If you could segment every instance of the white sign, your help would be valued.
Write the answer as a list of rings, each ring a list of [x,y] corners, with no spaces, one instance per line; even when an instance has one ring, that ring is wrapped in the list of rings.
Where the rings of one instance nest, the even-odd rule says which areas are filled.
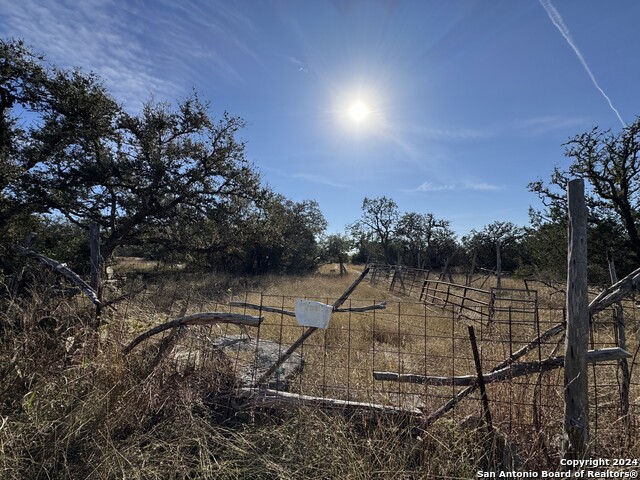
[[[329,324],[333,310],[333,307],[319,302],[300,299],[296,299],[294,312],[299,325],[304,326],[326,329]]]

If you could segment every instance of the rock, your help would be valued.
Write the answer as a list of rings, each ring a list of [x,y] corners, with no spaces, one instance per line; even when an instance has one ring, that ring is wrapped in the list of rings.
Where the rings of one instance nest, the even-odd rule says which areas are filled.
[[[271,340],[251,338],[245,335],[222,336],[212,342],[225,353],[232,363],[236,363],[238,369],[237,374],[240,387],[255,387],[255,381],[263,375],[278,359],[287,347]],[[297,373],[302,371],[304,363],[303,358],[299,353],[293,353],[274,374],[269,380],[268,388],[287,392],[289,383]]]

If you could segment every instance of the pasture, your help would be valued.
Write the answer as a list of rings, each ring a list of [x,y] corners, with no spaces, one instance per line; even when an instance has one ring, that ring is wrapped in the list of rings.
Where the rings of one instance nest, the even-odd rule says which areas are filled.
[[[120,282],[109,295],[126,297],[101,313],[103,324],[97,332],[89,328],[93,307],[84,297],[62,298],[48,286],[55,284],[46,271],[29,296],[11,305],[5,316],[22,328],[4,332],[2,347],[3,423],[0,432],[2,469],[12,478],[432,478],[447,477],[469,478],[478,469],[557,469],[561,450],[562,420],[562,368],[487,384],[488,405],[494,433],[488,434],[479,392],[459,399],[455,406],[436,418],[431,417],[466,387],[452,384],[434,385],[375,380],[374,372],[447,378],[477,374],[467,326],[475,327],[483,373],[487,373],[545,331],[562,321],[563,311],[554,307],[558,297],[539,290],[537,315],[519,319],[517,312],[504,312],[489,321],[439,307],[389,289],[390,284],[365,278],[342,306],[345,312],[334,312],[328,329],[315,331],[293,355],[298,361],[283,364],[269,381],[270,395],[263,395],[254,380],[305,331],[290,314],[298,297],[331,305],[362,271],[350,265],[347,275],[339,276],[334,266],[326,266],[313,276],[234,278],[190,274],[175,268],[166,274],[135,277],[135,265],[125,264],[130,277]],[[589,366],[592,453],[603,458],[638,455],[638,406],[640,394],[635,355],[629,361],[632,374],[628,415],[621,415],[619,364],[615,361]],[[259,328],[227,324],[181,327],[149,338],[125,355],[122,349],[136,336],[154,326],[199,312],[223,312],[264,317]],[[591,350],[617,345],[612,312],[603,311],[591,325]],[[562,354],[562,334],[541,341],[517,362],[535,362]],[[638,331],[634,305],[627,305],[627,350],[637,353]],[[384,302],[384,308],[366,309]],[[515,279],[506,284],[515,289]]]

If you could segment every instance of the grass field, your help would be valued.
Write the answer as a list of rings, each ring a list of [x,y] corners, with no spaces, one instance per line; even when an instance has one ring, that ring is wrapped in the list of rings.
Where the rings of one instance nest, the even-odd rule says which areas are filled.
[[[111,297],[141,289],[136,295],[103,312],[104,325],[97,331],[88,327],[95,311],[86,299],[59,297],[52,277],[45,273],[24,298],[6,305],[0,348],[0,468],[4,478],[252,478],[279,479],[298,478],[357,479],[380,478],[473,478],[477,469],[557,468],[562,415],[561,371],[489,386],[489,396],[498,434],[489,437],[480,418],[480,404],[476,393],[427,429],[380,415],[329,412],[294,405],[286,409],[238,409],[233,395],[238,369],[256,359],[211,348],[211,338],[245,333],[237,327],[191,327],[177,339],[167,334],[146,341],[125,357],[121,348],[147,328],[186,314],[205,311],[259,312],[227,305],[233,299],[292,311],[295,298],[309,298],[332,304],[360,272],[350,265],[348,275],[340,277],[335,266],[325,266],[316,275],[293,277],[232,278],[213,275],[193,275],[178,268],[160,275],[154,265],[145,264],[147,289],[142,290],[142,280],[108,293]],[[383,370],[434,375],[465,375],[475,372],[465,323],[457,322],[454,316],[370,285],[365,280],[344,307],[362,307],[385,301],[388,308],[362,313],[335,313],[329,328],[312,335],[301,350],[305,368],[291,379],[290,392],[422,409],[430,413],[448,400],[455,391],[452,387],[430,387],[373,381],[372,371]],[[611,365],[589,370],[597,387],[592,397],[594,447],[600,455],[640,455],[634,436],[629,443],[620,435],[623,424],[618,415],[616,367]],[[511,322],[492,326],[476,324],[485,371],[537,334],[534,326]],[[303,331],[292,317],[263,311],[264,324],[250,335],[275,341],[287,348]],[[605,317],[594,328],[594,345],[611,345],[614,339]],[[634,379],[631,395],[633,428],[637,434],[640,392]],[[638,326],[631,310],[627,318],[629,349],[636,349]],[[531,352],[525,361],[552,354],[557,340]],[[541,317],[542,328],[560,320],[553,309]],[[115,272],[132,274],[140,264],[131,261]]]

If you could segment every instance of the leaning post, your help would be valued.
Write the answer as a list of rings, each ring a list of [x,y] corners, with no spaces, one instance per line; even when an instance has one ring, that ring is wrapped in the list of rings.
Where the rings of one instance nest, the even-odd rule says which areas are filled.
[[[568,262],[566,306],[567,316],[565,349],[564,394],[565,399],[563,453],[565,459],[583,459],[588,457],[589,430],[588,417],[588,382],[586,356],[589,336],[589,307],[587,277],[587,210],[584,194],[584,179],[573,179],[568,184],[567,198],[568,208]]]

